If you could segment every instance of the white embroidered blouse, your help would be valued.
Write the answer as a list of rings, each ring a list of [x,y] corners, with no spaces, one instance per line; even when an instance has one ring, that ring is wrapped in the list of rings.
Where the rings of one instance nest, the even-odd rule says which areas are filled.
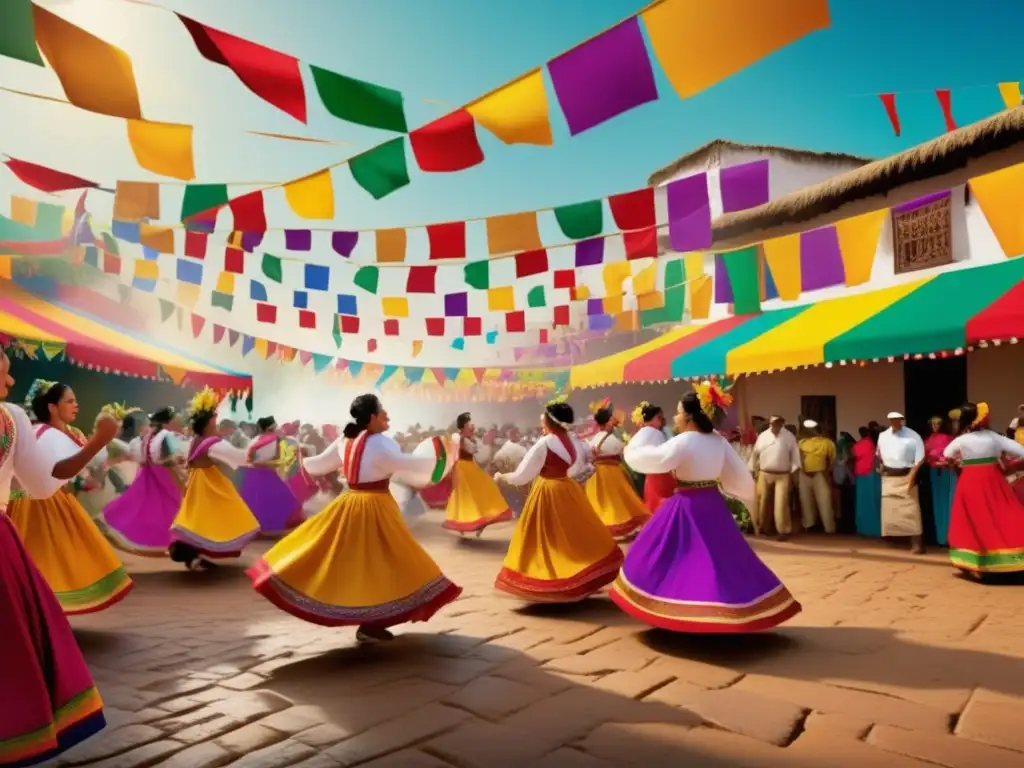
[[[571,456],[559,438],[552,434],[544,435],[528,450],[516,469],[512,473],[502,474],[502,479],[509,484],[519,486],[527,485],[539,475],[544,466],[549,450],[569,464],[568,475],[572,476],[577,473],[590,454],[590,448],[573,433],[567,434],[575,449],[575,457]]]
[[[34,428],[25,412],[17,405],[4,403],[0,405],[8,422],[5,448],[0,445],[0,508],[5,508],[10,496],[12,481],[16,480],[21,489],[30,496],[36,498],[48,498],[68,482],[54,478],[51,473],[58,462],[77,453],[81,449],[65,435],[65,440],[74,450],[68,450],[61,442],[51,438],[44,444],[36,438]]]
[[[421,488],[429,485],[437,463],[436,457],[405,454],[395,440],[385,434],[379,433],[366,437],[362,458],[359,465],[357,482],[361,484],[391,479],[414,488]],[[340,437],[319,455],[303,459],[302,467],[310,476],[321,476],[342,469],[347,438]]]
[[[944,458],[965,461],[984,459],[997,459],[1004,454],[1008,454],[1018,457],[1024,458],[1024,447],[1013,440],[990,430],[979,430],[962,434],[954,439],[943,451]]]

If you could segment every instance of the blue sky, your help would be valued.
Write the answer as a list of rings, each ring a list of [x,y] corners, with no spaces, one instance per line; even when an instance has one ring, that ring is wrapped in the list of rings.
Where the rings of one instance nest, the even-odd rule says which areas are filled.
[[[810,36],[687,102],[678,99],[658,71],[661,99],[570,140],[552,94],[551,102],[556,141],[554,148],[507,147],[480,131],[486,163],[463,173],[424,175],[413,168],[413,184],[381,202],[373,201],[342,172],[338,185],[338,227],[367,228],[460,219],[557,205],[602,196],[643,185],[651,172],[712,138],[883,156],[941,134],[944,125],[932,88],[951,87],[955,116],[964,125],[1001,109],[996,82],[1024,78],[1024,63],[1018,55],[1024,5],[1004,0],[831,0],[832,29]],[[325,67],[403,90],[411,125],[420,125],[444,113],[445,109],[424,99],[459,105],[523,73],[644,6],[644,0],[290,0],[159,0],[162,6]],[[199,181],[283,180],[300,176],[379,142],[385,134],[345,124],[325,113],[307,79],[311,118],[307,128],[257,99],[226,70],[203,60],[173,14],[119,0],[45,0],[41,3],[128,51],[134,62],[145,114],[152,119],[195,123]],[[73,108],[0,94],[0,151],[111,184],[115,179],[150,179],[134,164],[120,120],[80,113]],[[59,96],[60,90],[53,73],[10,60],[0,60],[0,85]],[[248,136],[237,129],[300,133],[352,142],[350,147],[312,146]],[[897,90],[904,134],[895,139],[876,95]],[[272,225],[296,225],[281,202],[271,207]],[[6,171],[0,171],[0,193],[26,192]],[[164,193],[165,206],[174,209],[174,190]]]

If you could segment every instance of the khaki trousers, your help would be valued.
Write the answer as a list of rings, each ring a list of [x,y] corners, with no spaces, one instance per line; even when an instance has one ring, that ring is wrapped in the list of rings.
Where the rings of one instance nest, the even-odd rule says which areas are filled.
[[[752,520],[756,534],[766,530],[766,522],[773,516],[776,532],[780,535],[790,535],[792,527],[789,502],[791,483],[791,474],[772,473],[763,470],[758,473],[757,486],[757,508]]]
[[[831,489],[824,472],[816,473],[812,475],[801,471],[799,477],[799,495],[803,526],[805,530],[813,527],[820,518],[825,531],[829,533],[836,533],[836,521],[832,501]]]

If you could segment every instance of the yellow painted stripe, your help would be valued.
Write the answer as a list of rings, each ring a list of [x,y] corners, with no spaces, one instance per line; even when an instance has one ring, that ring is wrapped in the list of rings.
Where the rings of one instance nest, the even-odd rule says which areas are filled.
[[[2,289],[4,295],[28,309],[53,321],[127,354],[162,365],[184,369],[191,372],[223,374],[223,370],[211,367],[141,341],[120,333],[104,325],[54,305],[48,303],[10,283],[5,283]]]
[[[0,311],[0,332],[15,337],[28,341],[54,342],[65,343],[66,340],[47,332],[5,312]]]
[[[928,282],[930,278],[861,294],[822,301],[811,306],[791,319],[756,338],[730,351],[727,356],[727,370],[729,374],[756,373],[824,363],[824,345],[875,315]]]
[[[615,354],[580,365],[574,366],[570,369],[570,388],[592,387],[623,382],[624,367],[633,360],[643,355],[654,351],[676,340],[686,336],[700,329],[703,325],[688,325],[668,332],[652,340]]]

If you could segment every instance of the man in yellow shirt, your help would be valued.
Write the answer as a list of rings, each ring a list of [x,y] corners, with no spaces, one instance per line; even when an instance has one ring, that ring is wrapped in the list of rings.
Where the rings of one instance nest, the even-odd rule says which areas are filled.
[[[826,436],[822,435],[818,423],[812,420],[806,420],[803,424],[806,435],[799,443],[801,463],[798,488],[804,530],[810,529],[820,519],[826,533],[833,533],[837,530],[831,491],[828,479],[836,460],[836,447],[834,442]]]

